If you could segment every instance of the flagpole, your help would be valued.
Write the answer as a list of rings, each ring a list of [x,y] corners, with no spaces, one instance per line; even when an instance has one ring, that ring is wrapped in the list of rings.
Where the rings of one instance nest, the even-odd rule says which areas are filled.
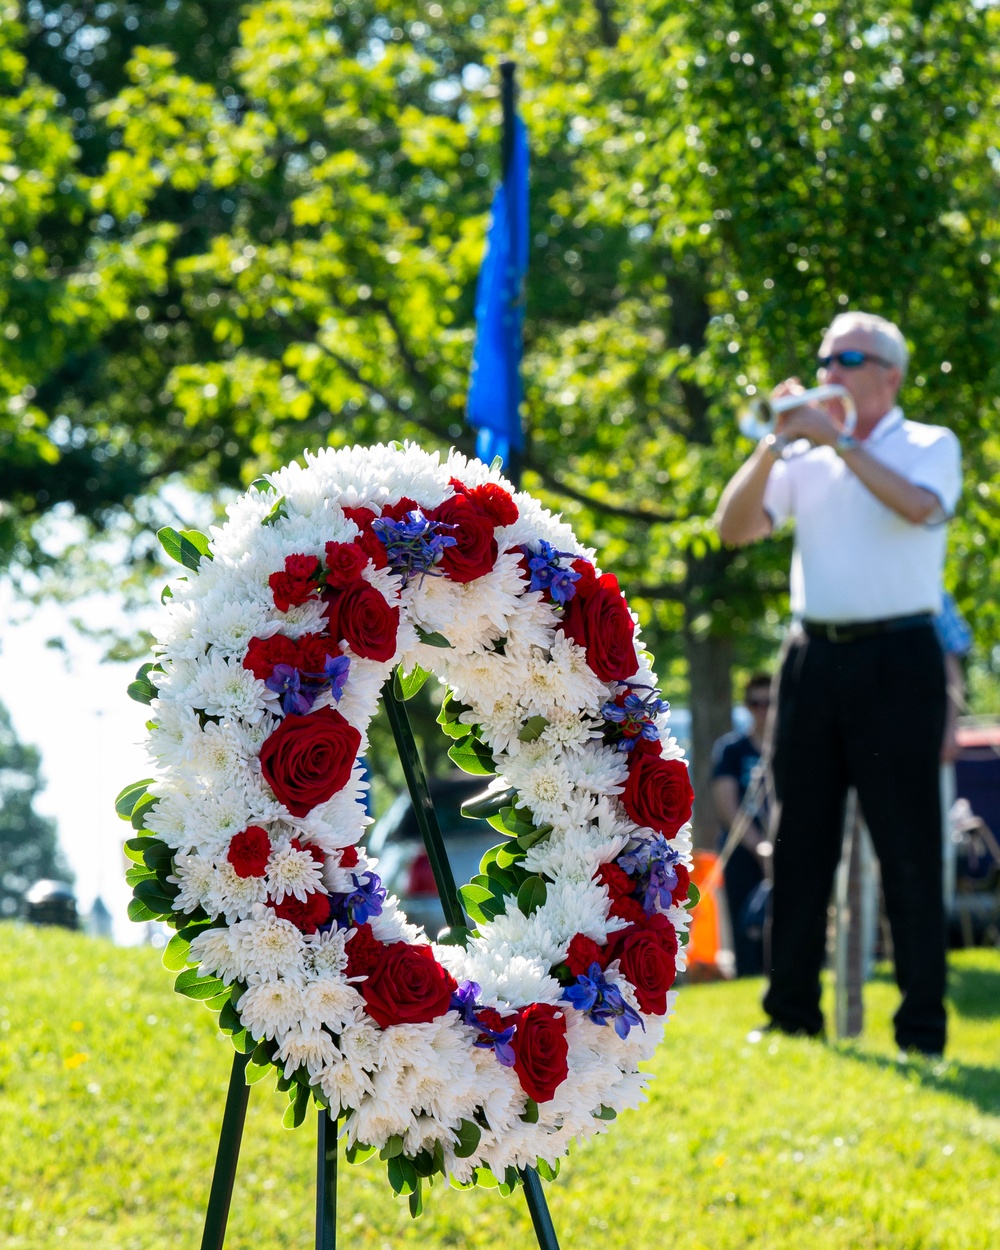
[[[515,81],[516,63],[512,61],[503,61],[500,66],[501,77],[502,131],[501,160],[502,164],[502,180],[507,180],[514,149],[515,113]],[[520,488],[522,452],[512,445],[509,452],[508,463],[505,467],[507,477],[516,488]],[[517,411],[510,414],[509,428],[519,425],[521,420],[519,399],[520,393],[519,377],[515,376],[509,379],[508,392],[512,403],[517,404]],[[516,241],[512,239],[510,252],[512,257],[516,255]],[[512,210],[510,218],[512,222],[517,218]],[[512,366],[516,373],[519,367],[515,361]]]

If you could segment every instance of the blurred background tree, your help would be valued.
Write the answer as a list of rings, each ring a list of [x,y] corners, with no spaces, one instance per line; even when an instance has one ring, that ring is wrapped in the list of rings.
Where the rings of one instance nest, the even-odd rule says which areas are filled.
[[[34,801],[45,785],[40,775],[40,756],[37,747],[22,744],[14,732],[7,709],[0,703],[0,920],[16,915],[20,908],[22,895],[37,880],[48,878],[72,883],[73,875],[58,847],[55,822],[34,812]]]
[[[146,575],[149,523],[173,480],[207,493],[240,486],[309,446],[411,436],[430,446],[471,445],[462,416],[473,332],[472,301],[500,144],[496,62],[516,59],[532,149],[532,250],[528,289],[525,484],[561,511],[619,575],[639,610],[669,698],[691,701],[696,788],[704,789],[711,741],[729,727],[733,675],[773,659],[787,607],[788,538],[743,551],[720,549],[710,523],[720,490],[748,448],[733,420],[740,398],[795,372],[808,380],[822,329],[841,308],[872,308],[901,322],[914,353],[902,401],[910,416],[952,424],[966,449],[966,491],[952,537],[948,579],[975,625],[981,671],[994,664],[998,560],[997,297],[996,11],[970,3],[647,3],[271,0],[257,4],[0,3],[0,413],[3,558],[13,572],[54,562],[44,515],[68,513],[130,538],[129,559]],[[699,809],[699,837],[712,838],[710,812]]]

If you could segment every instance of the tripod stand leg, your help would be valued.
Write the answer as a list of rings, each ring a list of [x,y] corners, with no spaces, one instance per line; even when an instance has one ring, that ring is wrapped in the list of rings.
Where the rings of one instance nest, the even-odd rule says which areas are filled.
[[[559,1250],[558,1242],[539,1176],[534,1168],[526,1168],[521,1173],[523,1181],[526,1199],[534,1230],[540,1250]]]
[[[337,1182],[337,1125],[325,1108],[320,1110],[318,1118],[317,1153],[316,1250],[336,1250]]]
[[[202,1250],[223,1250],[239,1152],[250,1092],[245,1080],[245,1071],[249,1056],[238,1052],[234,1056],[205,1223],[202,1241]]]

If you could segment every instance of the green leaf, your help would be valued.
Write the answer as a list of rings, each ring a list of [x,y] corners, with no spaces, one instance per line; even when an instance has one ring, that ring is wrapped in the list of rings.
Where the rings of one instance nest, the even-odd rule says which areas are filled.
[[[190,942],[179,933],[175,933],[171,938],[164,949],[161,959],[163,966],[167,969],[173,971],[180,971],[187,966],[190,949]]]
[[[225,1001],[222,1005],[220,1010],[219,1027],[221,1031],[232,1033],[238,1032],[243,1027],[239,1016],[232,1002],[230,991],[228,985],[225,989]]]
[[[390,1136],[384,1147],[380,1149],[379,1154],[380,1159],[384,1160],[388,1160],[403,1154],[404,1148],[404,1144],[403,1137],[399,1134]]]
[[[191,968],[180,972],[174,983],[174,991],[182,995],[197,1000],[207,1000],[219,996],[224,992],[229,993],[228,988],[219,978],[212,976],[199,977],[197,969]]]
[[[492,754],[488,748],[471,734],[456,743],[448,750],[448,756],[461,770],[474,775],[494,775],[495,769]]]
[[[559,1172],[560,1162],[558,1158],[553,1166],[543,1159],[539,1158],[536,1163],[536,1170],[539,1176],[543,1179],[550,1182],[555,1180]]]
[[[504,868],[510,867],[526,858],[526,853],[516,841],[500,846],[497,850],[496,862],[499,867]]]
[[[419,641],[426,645],[438,648],[450,648],[453,646],[448,639],[438,631],[426,631],[418,626],[416,630]]]
[[[132,825],[136,830],[140,830],[144,828],[145,815],[155,806],[158,801],[156,797],[145,792],[137,801],[131,812],[130,821]]]
[[[603,1104],[599,1110],[592,1113],[595,1118],[604,1121],[611,1121],[617,1118],[617,1112],[612,1108]]]
[[[131,783],[118,794],[115,801],[115,811],[122,820],[130,820],[135,806],[145,794],[149,786],[153,781],[152,777]]]
[[[418,1182],[417,1174],[411,1162],[404,1156],[400,1155],[389,1159],[387,1166],[387,1173],[390,1185],[396,1194],[409,1194],[415,1192]]]
[[[170,917],[174,914],[173,903],[173,898],[163,892],[163,888],[157,878],[153,877],[139,882],[133,887],[134,897],[139,900],[150,910],[160,917]]]
[[[273,484],[265,477],[258,477],[250,483],[250,488],[255,488],[262,493],[274,490]]]
[[[149,922],[159,918],[159,913],[152,910],[141,900],[137,898],[133,898],[129,903],[127,909],[127,914],[132,921],[139,923]]]
[[[164,527],[157,532],[157,536],[166,554],[172,559],[194,571],[198,571],[202,558],[213,559],[206,536],[195,530],[177,531],[170,527]]]
[[[468,706],[453,698],[451,691],[446,691],[441,708],[436,719],[446,735],[453,738],[460,739],[464,738],[472,731],[474,727],[461,721],[462,715],[472,710]]]
[[[360,1164],[371,1158],[376,1152],[376,1148],[366,1144],[356,1143],[346,1148],[345,1157],[348,1163],[355,1164]]]
[[[466,947],[472,936],[472,930],[463,926],[451,926],[443,929],[437,934],[436,943],[443,945],[458,945]]]
[[[419,665],[415,665],[412,671],[407,674],[403,673],[401,666],[397,666],[394,672],[394,690],[398,699],[405,701],[412,699],[419,691],[431,675],[429,671],[424,669]]]
[[[521,885],[517,893],[517,906],[524,915],[529,916],[539,907],[544,904],[547,896],[547,888],[543,879],[536,874],[527,878]]]
[[[411,1218],[415,1218],[421,1215],[423,1211],[422,1190],[422,1181],[418,1174],[415,1191],[409,1197],[408,1202]]]
[[[689,910],[694,908],[699,902],[701,897],[701,893],[697,885],[691,880],[689,887],[688,897],[684,905]]]
[[[133,866],[126,871],[125,876],[126,885],[133,887],[141,881],[155,878],[156,874],[144,864]]]
[[[520,1176],[515,1167],[508,1166],[505,1171],[505,1180],[499,1184],[498,1188],[501,1195],[506,1197],[511,1195],[521,1182]]]
[[[489,790],[466,801],[461,806],[461,812],[463,816],[473,819],[487,819],[491,816],[497,815],[504,807],[509,806],[517,796],[517,792],[512,786],[501,790]]]
[[[545,825],[537,828],[532,828],[530,832],[518,836],[517,839],[518,844],[522,849],[527,850],[548,838],[552,832],[552,825]]]
[[[537,1102],[528,1096],[524,1111],[520,1114],[520,1119],[525,1122],[531,1124],[537,1123],[539,1118],[539,1108]]]
[[[455,1155],[460,1158],[467,1158],[472,1156],[478,1148],[481,1140],[482,1133],[479,1125],[472,1120],[462,1119],[456,1134]]]
[[[252,1058],[248,1062],[245,1069],[245,1081],[247,1085],[253,1085],[265,1078],[272,1069],[272,1066],[269,1062],[264,1064],[259,1064]]]
[[[476,1185],[486,1188],[496,1188],[500,1184],[489,1168],[477,1168],[474,1173]]]
[[[547,718],[541,715],[534,715],[527,720],[518,734],[518,740],[524,743],[528,743],[536,741],[541,735],[549,723]]]
[[[261,526],[269,526],[273,525],[279,521],[287,518],[288,514],[285,505],[286,501],[285,496],[280,496],[275,502],[266,516],[261,519]]]
[[[169,600],[173,598],[173,593],[172,589],[168,584],[162,588],[160,598],[161,604],[166,604]]]
[[[290,1102],[284,1113],[282,1121],[285,1128],[292,1129],[297,1128],[304,1122],[309,1102],[310,1092],[308,1086],[296,1083],[290,1094]]]
[[[149,662],[142,665],[137,672],[134,680],[127,688],[128,696],[134,700],[148,705],[158,696],[158,688],[149,678],[150,672],[163,672],[161,664]]]

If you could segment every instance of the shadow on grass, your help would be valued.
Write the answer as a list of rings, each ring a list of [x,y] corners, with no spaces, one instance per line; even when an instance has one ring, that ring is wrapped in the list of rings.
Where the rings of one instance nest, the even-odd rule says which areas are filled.
[[[994,1115],[1000,1114],[1000,1067],[989,1067],[967,1064],[952,1060],[944,1062],[920,1058],[901,1063],[887,1056],[875,1054],[855,1047],[851,1042],[840,1042],[836,1048],[843,1057],[899,1075],[918,1082],[922,1088],[944,1093],[971,1103],[981,1112]]]
[[[950,1006],[960,1015],[968,1019],[1000,1019],[1000,964],[994,968],[963,966],[949,960],[948,977],[948,998]],[[892,965],[882,963],[876,966],[871,975],[871,981],[893,985],[895,981]]]

